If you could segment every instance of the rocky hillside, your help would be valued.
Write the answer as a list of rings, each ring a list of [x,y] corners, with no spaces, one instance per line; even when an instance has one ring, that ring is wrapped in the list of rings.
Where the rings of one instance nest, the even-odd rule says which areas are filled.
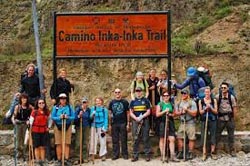
[[[58,0],[41,0],[38,4],[39,18],[43,55],[43,67],[46,78],[46,84],[49,91],[52,80],[52,62],[51,57],[52,47],[52,25],[53,27],[52,14],[53,11],[94,11],[141,11],[162,10],[171,9],[172,13],[172,53],[173,57],[172,61],[173,73],[178,82],[185,80],[185,70],[189,66],[207,65],[213,74],[213,80],[216,86],[215,93],[218,91],[218,86],[221,81],[226,79],[235,86],[239,103],[239,111],[237,119],[237,129],[244,130],[250,128],[249,97],[250,59],[250,2],[247,0],[236,1],[228,0],[217,1],[219,0],[202,0],[175,1],[129,0],[74,0],[70,1]],[[1,7],[0,16],[1,29],[0,34],[0,83],[0,95],[1,113],[7,110],[13,94],[18,90],[20,74],[25,68],[28,63],[35,62],[34,41],[31,14],[31,3],[27,0],[22,1],[14,0],[10,2],[6,1],[0,2]],[[97,96],[104,96],[106,104],[112,97],[112,91],[116,86],[121,87],[124,91],[123,95],[129,99],[129,85],[136,71],[140,70],[146,73],[152,68],[156,68],[159,74],[161,69],[165,69],[167,65],[167,59],[162,59],[154,58],[152,59],[114,59],[110,60],[106,59],[98,60],[58,60],[58,67],[66,67],[68,70],[69,79],[73,81],[76,86],[75,96],[78,100],[84,95],[88,96],[92,99]]]

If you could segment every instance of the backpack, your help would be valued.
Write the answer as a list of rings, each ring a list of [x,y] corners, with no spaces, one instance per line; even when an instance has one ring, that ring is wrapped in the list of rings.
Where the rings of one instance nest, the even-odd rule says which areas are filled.
[[[214,88],[214,84],[212,82],[212,77],[209,71],[210,70],[205,70],[201,71],[197,70],[198,76],[202,78],[204,81],[207,87],[208,85],[211,89],[212,90]]]
[[[58,130],[62,131],[60,130],[62,130],[62,125],[60,125],[56,123],[53,123],[57,126]],[[69,108],[69,112],[70,112],[69,116],[71,116],[71,111],[72,111],[70,106],[68,103],[67,105]],[[70,128],[71,123],[69,124],[66,123],[66,130],[68,130],[69,126]],[[56,105],[56,113],[57,115],[57,111],[59,110],[59,105]]]
[[[11,119],[14,113],[15,107],[15,106],[19,104],[19,102],[18,97],[14,96],[13,98],[9,109],[6,113],[4,119],[3,117],[2,125],[8,125],[13,124]]]
[[[217,115],[212,114],[214,113],[209,112],[208,114],[208,118],[213,121],[217,119]],[[199,112],[200,119],[201,121],[205,121],[206,117],[206,113],[205,113],[202,115],[201,116]],[[205,106],[205,102],[204,99],[205,98],[201,99],[201,105],[202,107]],[[214,108],[214,100],[215,100],[212,96],[211,99],[211,103]]]
[[[134,81],[134,85],[133,92],[135,92],[137,82],[136,81],[135,79]],[[146,86],[145,79],[143,79],[143,85],[145,92],[146,90]]]
[[[21,80],[22,80],[29,75],[28,74],[27,70],[26,69],[21,75]],[[34,74],[38,76],[38,68],[39,67],[35,66],[35,73]]]

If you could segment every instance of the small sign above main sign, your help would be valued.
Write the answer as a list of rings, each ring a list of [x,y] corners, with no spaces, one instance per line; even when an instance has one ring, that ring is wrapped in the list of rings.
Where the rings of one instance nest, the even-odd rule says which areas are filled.
[[[57,58],[74,57],[122,57],[122,56],[129,57],[140,55],[144,56],[159,57],[166,56],[168,53],[168,39],[170,35],[168,24],[168,12],[158,12],[154,13],[93,13],[55,14],[55,32],[54,36],[55,52]]]

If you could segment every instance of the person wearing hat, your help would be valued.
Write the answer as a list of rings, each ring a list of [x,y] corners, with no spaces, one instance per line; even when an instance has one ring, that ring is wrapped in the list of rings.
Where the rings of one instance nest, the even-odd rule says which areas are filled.
[[[113,155],[112,160],[115,160],[119,158],[120,154],[120,143],[118,142],[121,142],[121,145],[122,155],[124,159],[128,159],[127,137],[127,133],[129,116],[128,110],[129,112],[129,104],[127,100],[122,98],[122,96],[121,89],[117,88],[114,90],[114,94],[115,98],[109,103],[109,108],[111,115],[111,125],[112,137],[113,151]]]
[[[134,162],[138,160],[139,154],[139,146],[140,140],[143,140],[144,150],[146,157],[146,161],[150,161],[150,155],[151,147],[149,139],[149,128],[150,130],[149,122],[149,118],[151,106],[150,102],[147,98],[143,96],[143,89],[140,87],[136,87],[135,91],[136,95],[136,98],[130,102],[130,116],[132,119],[132,126],[133,146],[133,156],[131,161]]]
[[[75,121],[76,133],[75,152],[76,156],[74,156],[78,159],[76,163],[75,161],[75,164],[80,164],[79,157],[80,159],[80,152],[79,154],[80,148],[80,125],[82,125],[82,158],[84,163],[86,163],[89,161],[88,158],[88,148],[89,142],[90,126],[91,122],[90,121],[90,109],[88,106],[88,99],[87,97],[83,97],[81,101],[83,102],[78,106],[76,107],[75,114]],[[82,117],[82,124],[80,124],[81,120],[80,120]]]
[[[55,141],[57,158],[58,160],[58,164],[61,164],[62,156],[62,119],[66,119],[66,123],[65,144],[65,153],[64,151],[65,157],[64,155],[65,161],[65,165],[69,165],[69,160],[68,162],[69,156],[70,147],[71,141],[71,134],[72,132],[71,123],[75,118],[75,116],[74,111],[72,107],[67,101],[67,96],[65,93],[61,93],[59,96],[59,101],[58,105],[53,106],[53,108],[51,114],[51,118],[54,122],[55,125],[54,128]]]
[[[200,77],[199,76],[196,68],[192,67],[189,67],[187,70],[187,74],[186,72],[187,77],[185,81],[181,84],[179,84],[175,82],[174,83],[174,87],[176,87],[178,89],[183,89],[187,87],[188,85],[189,87],[190,93],[190,97],[194,99],[197,99],[198,97],[198,90],[201,88],[205,87],[206,85],[204,80]]]
[[[132,82],[130,86],[131,94],[131,99],[134,100],[135,98],[135,90],[137,87],[141,87],[142,89],[142,93],[143,91],[142,95],[147,98],[149,95],[149,86],[147,82],[144,77],[144,74],[140,71],[139,70],[136,74],[136,76],[134,80]]]
[[[184,158],[183,153],[184,155],[183,147],[185,142],[184,141],[184,137],[188,136],[187,137],[189,141],[188,148],[185,148],[189,150],[188,154],[185,157],[185,159],[192,159],[194,156],[194,152],[193,154],[195,142],[196,139],[195,134],[196,130],[195,129],[195,119],[197,112],[197,106],[195,102],[189,96],[189,90],[187,89],[183,89],[181,92],[181,101],[175,105],[175,114],[178,116],[180,116],[180,120],[181,124],[180,125],[177,133],[178,147],[178,152],[179,152],[177,156],[178,159],[182,159]],[[185,134],[184,132],[185,130]]]

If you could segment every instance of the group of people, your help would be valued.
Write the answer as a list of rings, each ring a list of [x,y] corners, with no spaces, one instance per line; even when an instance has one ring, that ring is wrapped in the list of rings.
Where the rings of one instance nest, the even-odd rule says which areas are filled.
[[[97,150],[98,144],[100,144],[99,155],[102,161],[106,161],[107,148],[106,139],[108,130],[111,126],[112,146],[112,161],[122,157],[126,160],[129,158],[128,147],[128,129],[131,128],[133,139],[132,162],[136,162],[139,158],[139,143],[143,141],[145,157],[146,162],[151,160],[151,154],[150,131],[154,131],[154,135],[159,136],[159,147],[161,154],[161,160],[169,159],[170,161],[177,162],[181,159],[190,159],[194,158],[194,149],[196,142],[196,131],[195,127],[197,116],[199,113],[201,124],[201,138],[203,146],[203,158],[205,161],[208,152],[206,146],[207,133],[210,132],[210,142],[211,146],[210,150],[211,158],[216,160],[216,146],[220,138],[222,131],[227,127],[230,152],[231,156],[235,156],[234,143],[234,118],[236,111],[236,100],[234,96],[229,93],[229,83],[223,82],[220,86],[221,93],[214,97],[209,86],[197,75],[197,70],[192,67],[188,68],[187,73],[187,78],[181,85],[174,81],[170,82],[167,71],[162,70],[158,79],[155,68],[149,71],[149,76],[147,79],[142,72],[138,71],[130,86],[131,98],[130,102],[126,99],[122,97],[122,91],[119,87],[114,89],[114,98],[109,102],[108,107],[105,107],[103,98],[99,97],[95,98],[93,106],[89,106],[89,99],[85,96],[82,98],[81,103],[74,108],[70,101],[70,94],[74,88],[72,84],[66,79],[67,73],[64,68],[60,69],[58,78],[52,85],[50,91],[53,107],[51,113],[48,108],[45,99],[41,98],[41,93],[46,93],[45,89],[40,92],[39,85],[39,79],[35,72],[35,66],[31,63],[27,68],[27,75],[22,77],[19,101],[19,104],[15,106],[12,122],[16,125],[17,132],[19,157],[25,155],[25,148],[22,143],[27,128],[32,134],[33,145],[35,150],[35,160],[42,166],[45,161],[46,146],[48,141],[48,130],[54,126],[55,145],[57,161],[58,166],[62,164],[69,165],[72,130],[72,124],[75,124],[76,134],[76,140],[75,149],[76,159],[75,164],[79,164],[90,160],[94,161]],[[198,99],[198,92],[203,87],[205,97]],[[180,125],[177,131],[175,128],[175,120],[178,116],[180,120]],[[177,89],[181,89],[181,99],[177,100]],[[167,89],[169,84],[171,84],[171,89]],[[175,143],[177,139],[177,148],[175,148]],[[185,88],[189,85],[189,89]]]

